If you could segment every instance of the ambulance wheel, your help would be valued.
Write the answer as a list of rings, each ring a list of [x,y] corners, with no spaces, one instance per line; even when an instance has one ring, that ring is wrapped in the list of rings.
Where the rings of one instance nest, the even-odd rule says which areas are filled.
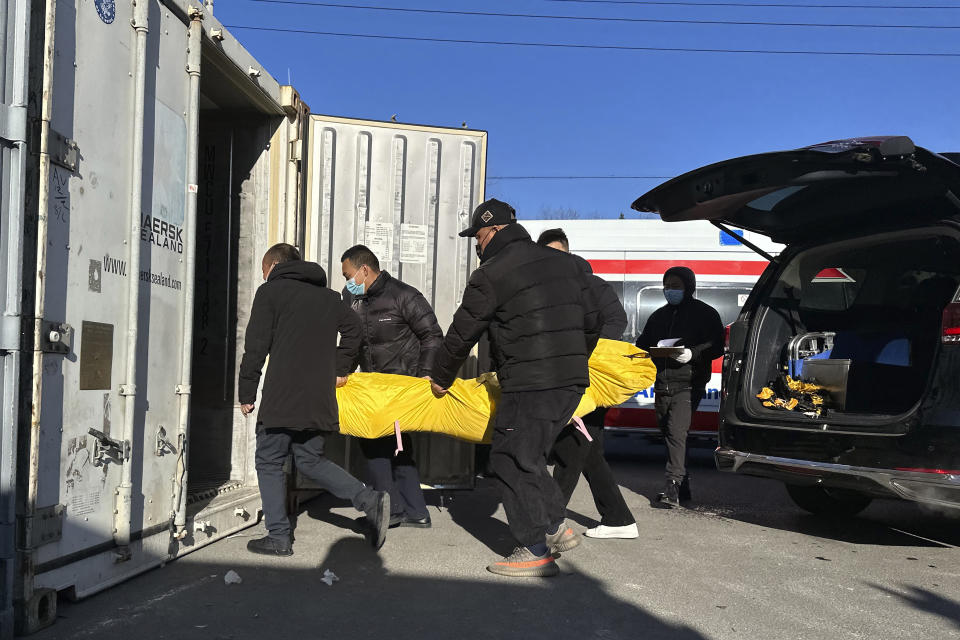
[[[839,489],[831,489],[819,486],[803,486],[786,484],[787,491],[794,503],[801,508],[815,515],[834,517],[852,517],[863,511],[873,501],[869,497],[859,494]]]

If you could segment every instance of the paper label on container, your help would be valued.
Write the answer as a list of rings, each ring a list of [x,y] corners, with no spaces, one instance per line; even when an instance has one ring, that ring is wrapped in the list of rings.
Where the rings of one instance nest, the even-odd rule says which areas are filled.
[[[367,222],[365,228],[365,244],[377,257],[379,261],[384,268],[388,266],[392,262],[393,256],[392,257],[394,234],[394,226],[392,223],[374,222]]]
[[[400,251],[400,262],[407,263],[426,264],[428,260],[428,225],[424,225],[407,223],[402,223],[401,228]]]

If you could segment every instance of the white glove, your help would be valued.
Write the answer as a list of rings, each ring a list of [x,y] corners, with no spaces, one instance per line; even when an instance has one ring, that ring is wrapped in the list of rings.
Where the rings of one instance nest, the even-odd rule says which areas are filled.
[[[673,357],[676,361],[682,364],[688,363],[692,359],[693,355],[691,349],[684,349]]]

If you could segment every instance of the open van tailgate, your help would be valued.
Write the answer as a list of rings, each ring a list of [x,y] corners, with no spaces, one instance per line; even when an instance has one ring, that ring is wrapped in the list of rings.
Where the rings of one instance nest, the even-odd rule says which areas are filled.
[[[667,222],[702,219],[720,222],[768,235],[777,242],[789,243],[820,237],[834,229],[902,223],[907,215],[920,221],[957,214],[960,201],[955,194],[960,193],[960,166],[943,157],[916,146],[909,138],[901,136],[837,141],[796,150],[752,155],[716,163],[687,173],[669,181],[638,198],[632,206],[635,210],[658,213]]]

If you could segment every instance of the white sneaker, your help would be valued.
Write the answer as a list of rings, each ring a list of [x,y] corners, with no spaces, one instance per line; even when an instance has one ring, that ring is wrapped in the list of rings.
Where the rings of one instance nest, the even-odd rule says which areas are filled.
[[[618,526],[614,527],[602,525],[586,530],[584,535],[591,538],[610,539],[634,539],[639,537],[639,532],[636,523],[624,526]]]

